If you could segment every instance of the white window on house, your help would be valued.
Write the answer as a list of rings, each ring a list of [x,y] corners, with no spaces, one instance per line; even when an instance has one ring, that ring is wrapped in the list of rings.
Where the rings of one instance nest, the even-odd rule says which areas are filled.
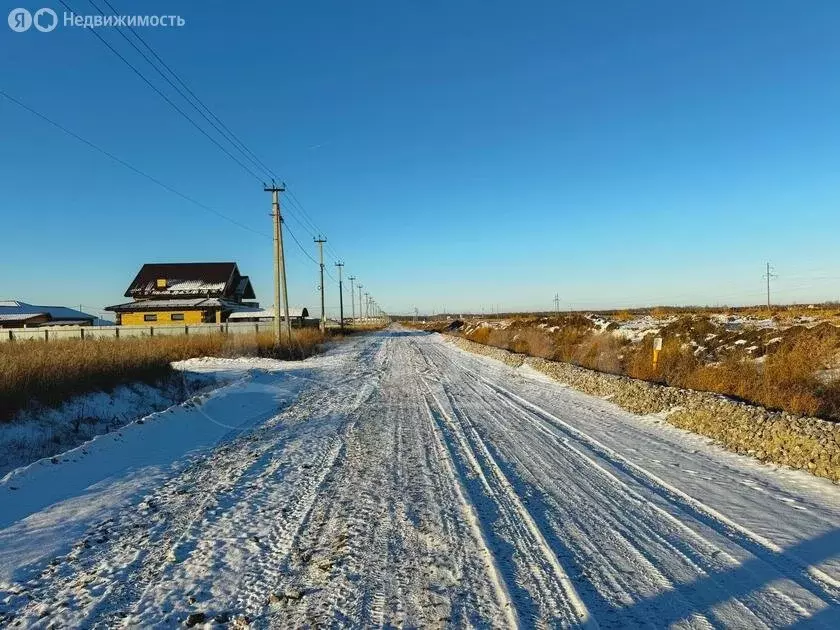
[[[170,317],[172,321],[184,321],[185,317],[184,313],[172,313]]]
[[[157,320],[157,314],[144,314],[144,321],[149,322],[156,322]]]

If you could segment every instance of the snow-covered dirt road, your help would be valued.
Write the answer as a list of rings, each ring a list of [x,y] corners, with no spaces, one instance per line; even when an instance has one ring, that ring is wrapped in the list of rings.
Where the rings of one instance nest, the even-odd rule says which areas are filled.
[[[294,365],[257,362],[208,398],[153,416],[56,458],[14,471],[0,482],[0,623],[30,627],[168,627],[199,624],[265,627],[627,627],[840,628],[840,487],[802,473],[773,468],[727,452],[651,417],[632,416],[606,401],[582,395],[527,369],[514,370],[484,357],[468,355],[437,336],[394,328],[347,342],[324,355]]]

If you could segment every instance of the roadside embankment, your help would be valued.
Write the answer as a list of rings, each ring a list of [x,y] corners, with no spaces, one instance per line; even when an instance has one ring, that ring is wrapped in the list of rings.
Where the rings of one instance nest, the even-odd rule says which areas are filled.
[[[637,414],[661,413],[670,424],[713,439],[730,450],[755,457],[760,460],[804,470],[840,483],[840,423],[771,410],[733,400],[718,394],[670,387],[622,376],[604,373],[568,364],[520,354],[475,342],[456,336],[450,336],[451,341],[462,349],[499,360],[512,367],[527,365],[575,389],[594,396],[605,398],[627,410]]]

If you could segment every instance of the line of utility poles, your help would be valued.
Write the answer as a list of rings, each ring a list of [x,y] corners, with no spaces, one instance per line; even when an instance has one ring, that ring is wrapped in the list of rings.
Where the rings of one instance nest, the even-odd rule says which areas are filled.
[[[271,186],[265,185],[263,191],[272,193],[272,212],[274,233],[273,237],[274,251],[274,298],[275,309],[274,316],[274,338],[277,345],[281,344],[281,328],[280,311],[281,297],[284,310],[285,323],[288,333],[289,344],[291,345],[291,330],[288,303],[288,297],[282,234],[282,218],[279,199],[279,193],[285,191],[285,184],[277,185],[273,180]]]
[[[279,184],[272,180],[271,184],[264,184],[264,192],[272,192],[273,246],[274,272],[274,308],[273,329],[275,344],[279,345],[282,341],[282,328],[284,320],[289,343],[292,344],[292,337],[283,242],[283,220],[280,204],[280,193],[286,190],[284,182]],[[326,330],[327,316],[326,318],[323,245],[328,239],[320,235],[313,240],[319,246],[319,258],[321,307],[320,330]],[[338,261],[334,263],[338,269],[339,281],[339,313],[341,329],[345,326],[343,306],[343,272],[344,262]],[[353,321],[356,319],[354,289],[353,282],[359,278],[355,276],[349,276],[351,283],[351,304]],[[380,316],[385,314],[373,305],[373,298],[367,292],[368,301],[366,312],[377,311]],[[362,285],[358,283],[359,295],[359,317],[362,318]],[[284,319],[281,321],[281,306]]]
[[[353,284],[356,277],[351,275],[349,276],[350,284],[351,292],[350,290],[351,296],[351,315],[353,320],[355,320],[355,303],[354,286]]]
[[[334,264],[338,269],[338,276],[340,308],[340,326],[343,331],[344,328],[343,301],[343,291],[342,274],[342,270],[344,263],[339,261]]]
[[[319,246],[319,252],[320,282],[319,286],[321,298],[321,312],[320,329],[325,332],[326,328],[325,297],[324,274],[323,249],[323,244],[328,240],[320,235],[312,240]]]

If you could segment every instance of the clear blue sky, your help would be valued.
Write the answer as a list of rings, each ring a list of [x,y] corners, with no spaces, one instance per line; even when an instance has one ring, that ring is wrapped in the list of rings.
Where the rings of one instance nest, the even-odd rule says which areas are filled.
[[[141,28],[141,34],[223,120],[287,182],[347,265],[389,310],[550,309],[556,291],[566,307],[600,307],[671,303],[754,303],[763,300],[763,263],[774,263],[779,300],[840,299],[840,178],[840,3],[833,1],[547,1],[175,2],[111,0],[122,13],[181,14],[184,28]],[[36,302],[98,306],[117,303],[142,262],[234,259],[255,281],[258,299],[272,303],[270,239],[236,227],[166,192],[0,98],[0,296]],[[258,184],[179,116],[87,31],[61,27],[51,33],[16,33],[0,28],[0,88],[159,179],[266,235],[270,234],[269,197]],[[317,268],[288,240],[291,303],[316,306]],[[111,28],[99,32],[158,84],[158,77]],[[290,218],[289,224],[313,255],[312,235]],[[81,15],[95,12],[85,0],[66,0]],[[337,306],[337,292],[329,283],[328,305]]]

